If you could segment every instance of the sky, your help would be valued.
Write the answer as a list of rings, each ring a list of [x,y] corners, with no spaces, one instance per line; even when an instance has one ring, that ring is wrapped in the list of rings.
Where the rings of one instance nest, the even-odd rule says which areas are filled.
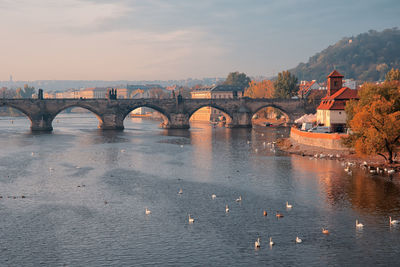
[[[245,0],[56,0],[0,0],[0,80],[8,80],[11,73],[15,80],[162,80],[213,77],[226,77],[230,71],[239,71],[251,76],[272,76],[283,70],[295,67],[298,63],[307,61],[311,56],[343,38],[354,36],[372,29],[381,30],[400,26],[400,0],[394,0]]]

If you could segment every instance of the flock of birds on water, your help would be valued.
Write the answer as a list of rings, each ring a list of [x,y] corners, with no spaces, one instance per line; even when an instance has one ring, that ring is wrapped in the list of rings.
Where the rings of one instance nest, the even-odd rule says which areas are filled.
[[[391,216],[389,216],[389,225],[392,226],[399,224],[400,224],[400,220],[393,220]],[[261,242],[260,237],[257,237],[256,242],[255,240],[254,245],[255,249],[259,249],[261,246]],[[364,225],[356,219],[355,226],[359,230],[363,229]],[[192,225],[195,221],[195,220],[189,213],[188,215],[188,223]],[[296,244],[300,244],[304,241],[298,236],[296,236],[295,240],[294,240]],[[323,227],[322,228],[322,234],[326,235],[330,234],[329,230]],[[286,209],[290,211],[293,207],[293,205],[286,202]],[[277,211],[275,215],[278,219],[283,217],[285,216],[281,213]],[[269,241],[269,246],[271,247],[275,245],[275,243],[270,236]],[[147,215],[151,215],[151,211],[146,207],[145,210],[145,214]],[[239,196],[235,201],[240,203],[241,201],[242,203],[242,196]],[[229,207],[227,204],[225,207],[225,212],[229,214]],[[181,187],[178,192],[179,195],[183,194],[183,191]],[[212,194],[211,197],[214,200],[218,197],[214,194]],[[263,211],[263,216],[267,216],[268,214],[266,210]]]
[[[378,169],[380,168],[372,169],[371,167],[370,173],[381,173],[386,172],[389,174],[393,174],[395,171],[391,169]],[[347,167],[344,169],[349,175],[353,174],[350,168],[356,164],[349,162],[341,163]],[[393,220],[391,216],[389,216],[389,225],[392,226],[400,224],[400,220]],[[272,147],[271,150],[272,152],[276,152],[275,147],[275,142],[268,143],[264,142],[263,143],[264,148],[267,145]],[[259,249],[261,246],[261,240],[258,236],[254,244],[255,249]],[[363,229],[364,225],[356,219],[355,226],[358,229]],[[196,220],[188,213],[188,223],[193,224]],[[294,241],[297,245],[304,241],[298,236],[297,235]],[[322,234],[329,235],[330,231],[322,226]],[[286,202],[286,209],[290,211],[293,207],[293,205]],[[269,246],[271,247],[275,245],[275,243],[270,236],[269,241]],[[283,218],[284,216],[282,213],[276,212],[275,216],[278,218]],[[145,207],[145,215],[150,215],[152,211]],[[242,200],[242,196],[240,196],[234,201],[239,202],[243,201]],[[229,207],[227,204],[225,207],[225,212],[229,214]],[[210,196],[214,201],[217,197],[214,193]],[[360,167],[368,168],[365,161]],[[179,195],[183,194],[183,190],[181,187],[178,192]],[[268,214],[266,210],[263,211],[263,216],[267,216]],[[36,154],[32,151],[31,155],[33,156]],[[53,168],[49,168],[50,172],[54,170]],[[104,204],[108,204],[108,202],[104,200]],[[122,154],[126,150],[121,150]],[[247,141],[247,144],[250,144],[250,141]],[[18,198],[16,197],[9,197],[7,198]],[[81,167],[77,166],[76,168],[78,169]],[[23,195],[22,198],[26,198]],[[1,195],[0,199],[3,198]],[[82,185],[83,188],[85,185]],[[183,147],[183,145],[180,146]]]

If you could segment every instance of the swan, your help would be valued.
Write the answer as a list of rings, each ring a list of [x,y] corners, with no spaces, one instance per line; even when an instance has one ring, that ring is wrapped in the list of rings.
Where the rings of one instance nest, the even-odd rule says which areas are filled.
[[[276,212],[276,216],[277,218],[281,218],[285,216],[284,215],[278,212]]]
[[[256,238],[258,239],[255,241],[255,248],[260,248],[260,238]]]
[[[229,208],[227,204],[225,209],[226,213],[230,212],[229,211]]]
[[[265,209],[263,212],[263,216],[267,216],[267,211]]]
[[[191,218],[189,213],[189,217],[188,220],[189,224],[194,223],[194,218]]]
[[[287,209],[291,209],[293,207],[290,203],[289,205],[287,201],[286,203],[286,207]]]
[[[322,233],[328,235],[329,233],[328,229],[322,228]]]
[[[211,198],[214,199],[216,199],[216,195],[214,194],[212,194]]]
[[[356,220],[356,227],[359,228],[363,228],[364,225],[363,224],[358,222],[358,220]]]
[[[145,209],[145,214],[147,215],[151,214],[151,211],[146,208]]]
[[[400,221],[398,220],[392,220],[391,216],[389,217],[390,221],[390,225],[394,225],[400,223]]]
[[[272,237],[270,237],[270,243],[269,241],[270,246],[273,246],[275,244],[272,240]]]
[[[302,239],[300,239],[297,235],[295,242],[299,244],[300,243],[302,243]]]
[[[180,188],[178,192],[178,194],[182,194],[183,192],[182,188]]]
[[[239,198],[236,199],[236,202],[241,202],[242,201],[242,197],[240,195]]]
[[[394,169],[391,169],[387,171],[388,174],[392,174],[396,172],[395,171]]]
[[[256,154],[258,151],[257,147],[255,150]]]

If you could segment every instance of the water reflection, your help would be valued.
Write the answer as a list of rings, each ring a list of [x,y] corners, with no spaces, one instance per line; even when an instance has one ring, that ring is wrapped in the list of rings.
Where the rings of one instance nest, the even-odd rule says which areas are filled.
[[[329,204],[333,206],[343,207],[346,205],[350,205],[358,211],[366,214],[375,213],[386,215],[394,213],[398,214],[400,211],[400,186],[391,180],[386,176],[371,175],[360,169],[354,168],[351,175],[347,174],[342,167],[337,161],[316,159],[306,157],[292,156],[293,166],[297,171],[303,173],[302,179],[315,179],[312,173],[316,174],[319,181],[319,190]],[[302,183],[302,181],[297,182]]]

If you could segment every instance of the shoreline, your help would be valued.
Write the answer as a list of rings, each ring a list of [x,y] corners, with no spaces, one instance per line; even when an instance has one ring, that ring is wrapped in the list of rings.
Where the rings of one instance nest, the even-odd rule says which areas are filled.
[[[290,138],[279,138],[276,143],[278,148],[282,151],[290,154],[297,155],[305,157],[312,157],[318,159],[335,160],[345,162],[347,166],[357,166],[369,170],[370,173],[374,174],[391,175],[400,177],[400,163],[398,162],[391,164],[386,163],[382,157],[378,156],[367,156],[363,157],[359,156],[351,149],[347,150],[337,150],[322,148],[323,147],[311,146],[305,145],[298,143]],[[390,173],[390,170],[394,170],[394,173]]]

